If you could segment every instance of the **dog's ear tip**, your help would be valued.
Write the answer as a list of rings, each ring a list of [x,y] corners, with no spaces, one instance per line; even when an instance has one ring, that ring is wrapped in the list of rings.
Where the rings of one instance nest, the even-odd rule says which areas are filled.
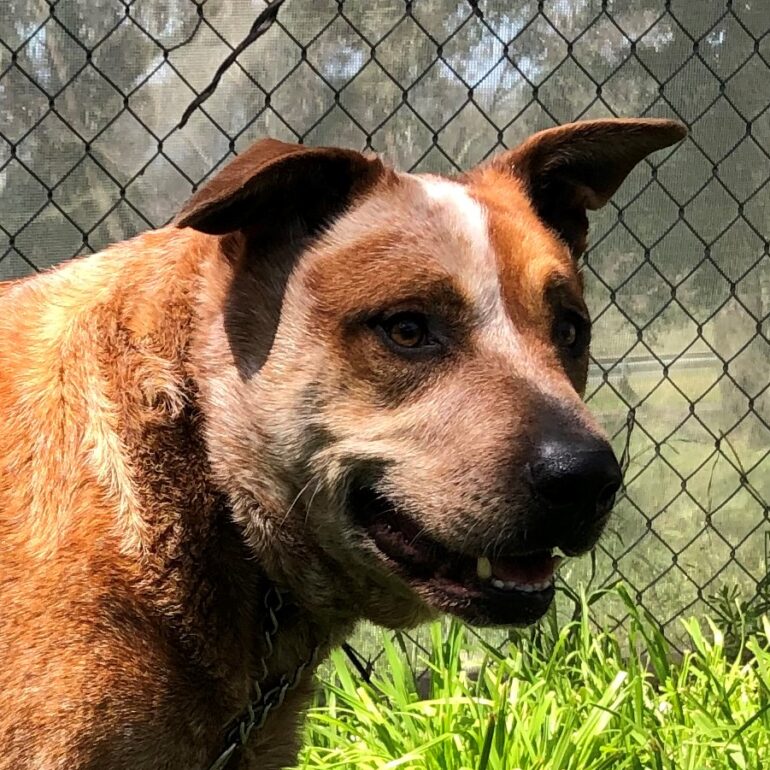
[[[650,154],[676,144],[687,136],[688,130],[684,123],[670,118],[636,117],[607,117],[582,120],[548,128],[534,134],[518,146],[493,161],[507,173],[519,178],[523,182],[539,213],[544,220],[562,234],[575,253],[582,250],[587,230],[586,210],[595,210],[605,205],[634,167]],[[573,222],[564,224],[565,212],[571,212]]]
[[[190,226],[192,217],[192,213],[189,207],[185,204],[182,209],[178,211],[169,223],[169,226],[178,229],[184,229]]]
[[[687,136],[689,132],[688,126],[683,122],[679,120],[667,118],[660,119],[663,124],[668,126],[672,131],[674,133],[681,138],[683,138]]]
[[[224,234],[226,230],[221,231],[207,222],[207,211],[196,209],[182,212],[170,222],[170,226],[177,229],[193,229],[205,234],[212,235],[219,235]]]
[[[688,126],[681,122],[677,121],[670,121],[670,130],[675,142],[681,141],[687,137],[690,132]]]
[[[170,226],[179,229],[187,229],[194,223],[194,219],[189,212],[183,211],[171,220]]]
[[[647,118],[645,119],[640,119],[640,125],[654,129],[660,138],[666,141],[666,146],[674,144],[686,138],[689,133],[689,129],[686,124],[676,119],[664,118]]]
[[[186,202],[169,223],[170,226],[179,229],[187,229],[189,228],[198,229],[201,222],[210,208],[205,202],[197,200],[196,193],[193,193],[192,197]]]

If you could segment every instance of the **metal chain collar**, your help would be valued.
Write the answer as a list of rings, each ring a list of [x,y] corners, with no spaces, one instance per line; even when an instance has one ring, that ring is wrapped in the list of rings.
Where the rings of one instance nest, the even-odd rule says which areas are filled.
[[[251,733],[262,728],[271,712],[281,706],[288,692],[296,687],[306,669],[314,664],[320,647],[315,646],[308,658],[301,662],[291,675],[283,675],[276,686],[264,692],[260,683],[266,679],[268,674],[267,663],[274,650],[274,641],[279,629],[278,615],[284,604],[282,593],[272,585],[265,594],[264,602],[267,615],[267,623],[263,635],[265,651],[260,660],[260,673],[252,684],[254,694],[246,708],[233,722],[226,735],[224,750],[207,770],[225,770],[238,749],[245,747]]]

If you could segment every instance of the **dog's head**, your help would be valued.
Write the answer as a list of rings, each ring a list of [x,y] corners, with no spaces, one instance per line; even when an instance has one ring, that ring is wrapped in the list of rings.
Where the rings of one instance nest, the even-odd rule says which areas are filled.
[[[537,620],[552,601],[556,548],[571,556],[591,549],[599,538],[622,480],[619,465],[605,437],[583,404],[591,328],[576,260],[586,247],[587,211],[604,205],[635,165],[652,152],[682,139],[683,126],[666,120],[598,120],[543,131],[516,148],[457,178],[396,173],[376,159],[351,151],[261,141],[233,161],[188,202],[176,223],[220,237],[219,259],[206,278],[216,299],[201,346],[201,384],[212,464],[270,575],[328,612],[362,616],[393,626],[413,623],[435,610],[449,611],[477,624],[516,624]]]

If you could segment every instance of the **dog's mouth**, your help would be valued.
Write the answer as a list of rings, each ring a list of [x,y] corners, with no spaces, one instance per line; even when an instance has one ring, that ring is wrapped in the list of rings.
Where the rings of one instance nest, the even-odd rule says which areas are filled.
[[[366,487],[352,489],[350,504],[356,522],[376,548],[378,557],[430,605],[443,612],[448,612],[476,625],[522,625],[536,622],[547,610],[555,595],[554,581],[556,571],[562,559],[549,549],[493,558],[484,554],[471,554],[452,550],[433,538],[412,518],[396,508],[383,496]]]

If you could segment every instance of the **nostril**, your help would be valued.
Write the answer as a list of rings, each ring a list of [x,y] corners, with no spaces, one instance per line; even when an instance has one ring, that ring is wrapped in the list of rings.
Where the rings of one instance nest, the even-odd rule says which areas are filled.
[[[599,493],[596,502],[597,513],[601,516],[609,512],[615,504],[616,494],[620,487],[620,481],[612,481],[605,486]]]

